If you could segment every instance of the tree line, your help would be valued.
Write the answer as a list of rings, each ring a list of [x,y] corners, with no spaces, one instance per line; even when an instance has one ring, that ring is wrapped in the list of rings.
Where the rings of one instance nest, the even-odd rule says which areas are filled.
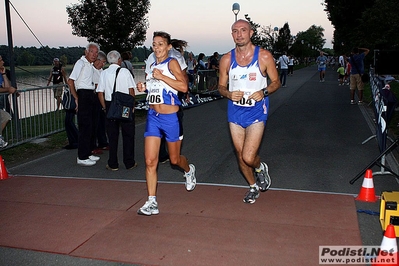
[[[36,47],[24,47],[14,47],[13,51],[14,55],[14,62],[16,66],[30,66],[51,65],[54,58],[59,58],[61,62],[65,65],[70,64],[74,64],[84,53],[85,47],[67,47],[51,48],[47,46],[38,48]],[[135,62],[144,62],[144,61],[152,51],[151,48],[144,47],[136,47],[131,50],[133,57],[132,61]],[[10,64],[9,48],[5,45],[0,45],[0,54],[4,61],[6,66]],[[109,51],[105,51],[106,53]]]
[[[323,4],[328,18],[334,27],[333,46],[334,50],[341,54],[350,52],[353,47],[365,47],[372,51],[376,49],[385,50],[398,50],[399,46],[399,35],[397,34],[399,30],[399,21],[397,16],[398,10],[398,0],[353,0],[349,1],[345,0],[324,0]]]

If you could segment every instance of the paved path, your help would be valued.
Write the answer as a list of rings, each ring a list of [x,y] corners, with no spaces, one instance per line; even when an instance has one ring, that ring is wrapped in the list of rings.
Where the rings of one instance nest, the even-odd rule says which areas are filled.
[[[355,176],[379,154],[375,138],[363,145],[363,141],[374,134],[374,125],[367,106],[349,105],[349,86],[338,86],[337,75],[334,70],[328,70],[325,83],[319,83],[316,67],[309,67],[295,72],[293,77],[288,77],[287,86],[271,96],[270,115],[260,152],[261,158],[268,163],[273,181],[271,191],[263,193],[254,205],[247,205],[241,202],[246,189],[246,184],[238,169],[226,121],[226,100],[224,99],[186,110],[184,118],[185,139],[182,151],[197,168],[198,188],[192,193],[185,192],[182,173],[166,164],[159,165],[159,193],[160,215],[156,217],[144,217],[151,221],[163,221],[158,226],[181,224],[187,225],[187,220],[205,224],[211,228],[219,222],[233,226],[228,230],[220,230],[222,239],[231,244],[231,248],[223,249],[223,243],[212,246],[214,252],[222,257],[237,253],[237,245],[248,248],[247,235],[257,229],[258,223],[252,224],[255,216],[274,237],[268,239],[267,234],[257,237],[254,246],[265,246],[266,260],[281,251],[281,245],[288,245],[288,251],[293,251],[292,243],[299,246],[313,241],[316,246],[305,254],[313,260],[305,262],[297,253],[295,262],[283,262],[270,265],[318,265],[317,246],[330,244],[341,245],[358,244],[381,245],[382,233],[378,217],[362,213],[357,214],[355,209],[379,210],[379,203],[363,203],[352,200],[360,190],[362,178],[352,185],[348,182]],[[74,208],[90,205],[90,207],[124,214],[110,219],[115,222],[128,218],[140,225],[140,233],[145,230],[135,212],[146,198],[145,185],[143,147],[144,124],[136,125],[136,156],[139,167],[129,172],[121,167],[119,171],[111,172],[105,169],[107,154],[103,154],[95,167],[80,167],[76,165],[76,150],[68,151],[64,150],[46,157],[8,169],[13,177],[0,183],[0,189],[7,192],[0,195],[0,207],[5,202],[10,208],[0,208],[0,218],[19,206],[19,199],[9,190],[15,190],[16,195],[43,195],[42,199],[25,197],[22,201],[31,204],[35,209],[47,204],[53,206],[65,205]],[[8,239],[0,228],[0,265],[42,265],[43,260],[50,265],[117,265],[122,262],[157,265],[174,265],[187,258],[173,257],[173,252],[165,250],[168,245],[181,247],[181,243],[170,244],[175,235],[167,231],[159,233],[160,237],[153,240],[161,246],[153,252],[166,252],[164,260],[154,261],[132,256],[122,259],[111,252],[101,252],[102,245],[98,247],[97,255],[87,255],[68,250],[60,252],[17,245],[12,245],[1,240]],[[117,207],[96,206],[102,199],[96,191],[98,182],[109,183],[110,190],[119,184],[132,189],[131,198],[124,198]],[[384,191],[397,189],[398,185],[393,175],[383,175],[373,178],[377,196]],[[64,180],[78,191],[71,202]],[[305,228],[313,228],[317,234],[308,238],[307,231],[294,226],[298,222]],[[108,229],[109,224],[98,227],[93,234],[103,235]],[[43,190],[33,189],[32,180],[43,182]],[[198,257],[191,265],[211,265],[207,259],[200,261]],[[111,201],[107,190],[103,201],[114,204],[120,201]],[[243,238],[233,241],[228,237],[233,232]],[[397,170],[397,162],[392,158],[388,158],[391,167]],[[82,180],[91,184],[83,190],[79,184]],[[330,242],[332,233],[343,236]],[[330,204],[331,197],[339,199],[339,204]],[[195,213],[212,209],[211,215]],[[188,234],[181,238],[182,243],[191,239]],[[238,255],[236,265],[242,265],[242,257]],[[48,180],[54,187],[54,192],[43,180]],[[20,221],[17,217],[11,217],[7,222]],[[30,250],[39,250],[58,254],[36,252]],[[247,210],[256,212],[249,215],[244,214]],[[10,230],[18,230],[18,226],[10,226]],[[119,243],[125,248],[126,239]],[[133,242],[129,248],[137,249]],[[168,260],[168,255],[177,260]],[[103,241],[111,240],[108,235]],[[204,245],[200,250],[205,253]],[[279,244],[279,235],[283,242]],[[282,231],[288,234],[277,234]]]

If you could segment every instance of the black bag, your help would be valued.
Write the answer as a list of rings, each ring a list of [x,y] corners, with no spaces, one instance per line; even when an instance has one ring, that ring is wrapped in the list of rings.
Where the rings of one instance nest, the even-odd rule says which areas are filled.
[[[107,113],[107,118],[110,119],[124,121],[133,121],[134,117],[133,115],[134,111],[135,99],[132,95],[116,91],[115,92],[116,86],[116,79],[119,72],[120,68],[117,69],[115,79],[111,103],[109,107],[109,109]]]
[[[68,86],[65,86],[64,89],[62,100],[62,104],[64,109],[67,110],[75,110],[76,108],[76,103],[74,98],[72,95]]]

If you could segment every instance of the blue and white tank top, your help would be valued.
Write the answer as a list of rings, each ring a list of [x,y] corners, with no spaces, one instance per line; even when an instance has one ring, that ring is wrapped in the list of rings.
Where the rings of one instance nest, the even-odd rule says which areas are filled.
[[[235,53],[235,49],[231,49],[231,62],[229,72],[229,91],[244,91],[244,96],[242,100],[238,102],[234,102],[234,104],[239,106],[246,107],[251,107],[257,104],[254,100],[250,100],[247,98],[255,92],[267,87],[267,77],[262,74],[258,60],[259,52],[260,47],[256,46],[255,47],[253,58],[251,62],[247,66],[242,66],[237,63]],[[264,102],[262,101],[257,103]]]
[[[151,64],[150,68],[150,72],[147,76],[146,81],[146,87],[148,91],[147,100],[150,105],[157,104],[177,105],[181,105],[181,102],[178,96],[178,91],[174,89],[163,81],[153,78],[153,73],[154,67],[162,71],[163,75],[167,76],[173,79],[176,79],[174,75],[171,72],[169,68],[169,63],[172,58],[173,57],[169,57],[162,62],[158,64],[155,62]]]

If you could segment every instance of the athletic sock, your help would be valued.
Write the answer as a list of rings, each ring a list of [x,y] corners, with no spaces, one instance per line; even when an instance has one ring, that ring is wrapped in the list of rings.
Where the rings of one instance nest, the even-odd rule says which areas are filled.
[[[265,170],[263,165],[261,162],[259,168],[255,168],[255,172],[259,173],[260,172],[263,170]]]
[[[256,188],[254,189],[259,190],[259,186],[255,183],[256,184],[250,185],[250,188]]]
[[[148,201],[156,202],[156,196],[148,196]]]

